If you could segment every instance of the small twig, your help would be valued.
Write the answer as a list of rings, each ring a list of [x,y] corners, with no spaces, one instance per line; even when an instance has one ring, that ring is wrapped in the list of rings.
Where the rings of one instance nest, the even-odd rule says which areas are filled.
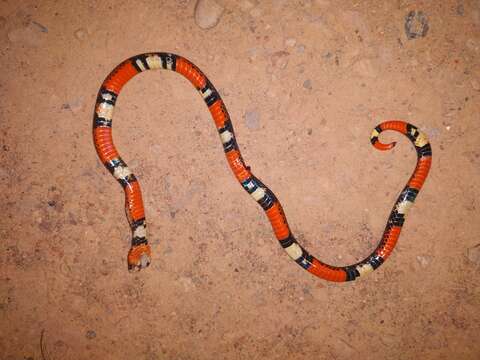
[[[31,23],[37,27],[40,31],[44,33],[48,33],[48,28],[45,26],[35,21],[31,21]]]
[[[40,339],[40,348],[41,352],[42,360],[47,360],[49,359],[48,356],[46,356],[47,351],[46,350],[44,342],[44,337],[45,329],[42,329]]]

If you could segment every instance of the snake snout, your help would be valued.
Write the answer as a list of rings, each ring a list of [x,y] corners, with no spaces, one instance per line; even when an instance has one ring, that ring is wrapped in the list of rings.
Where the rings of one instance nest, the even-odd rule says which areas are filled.
[[[132,272],[139,271],[149,266],[151,262],[151,250],[149,244],[142,244],[140,245],[132,246],[128,254],[128,270]]]

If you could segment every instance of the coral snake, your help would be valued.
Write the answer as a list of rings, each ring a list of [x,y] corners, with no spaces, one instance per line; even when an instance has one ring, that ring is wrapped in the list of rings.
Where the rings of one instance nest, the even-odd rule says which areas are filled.
[[[183,57],[169,53],[146,53],[129,58],[116,67],[106,78],[100,88],[96,102],[93,124],[93,134],[95,146],[101,161],[123,187],[125,194],[127,215],[133,235],[127,260],[129,270],[139,270],[148,266],[151,260],[151,249],[147,241],[145,214],[139,182],[121,158],[112,141],[112,115],[117,98],[122,88],[133,76],[150,69],[166,69],[178,72],[190,81],[203,98],[215,122],[225,153],[227,161],[234,175],[241,185],[264,210],[272,226],[274,233],[280,244],[294,261],[309,272],[321,278],[336,282],[351,281],[376,269],[388,258],[396,244],[406,216],[426,179],[431,165],[432,151],[427,137],[414,126],[402,121],[385,121],[374,129],[371,136],[371,142],[376,149],[385,150],[393,148],[396,142],[385,144],[379,141],[379,134],[386,130],[393,130],[404,134],[413,144],[417,153],[417,162],[416,167],[408,182],[399,195],[390,214],[381,240],[373,252],[363,260],[355,264],[347,266],[331,266],[320,261],[304,249],[296,240],[290,229],[280,202],[271,190],[253,174],[242,158],[234,133],[232,123],[224,103],[216,89],[203,73],[192,63]]]

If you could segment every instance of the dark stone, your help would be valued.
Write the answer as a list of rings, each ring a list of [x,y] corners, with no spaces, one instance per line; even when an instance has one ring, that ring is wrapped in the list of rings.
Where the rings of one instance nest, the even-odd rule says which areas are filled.
[[[96,332],[93,330],[88,330],[85,335],[87,339],[91,340],[95,338],[96,338]]]
[[[411,10],[405,18],[405,29],[406,35],[409,40],[421,37],[425,37],[427,34],[429,29],[429,25],[427,16],[421,11],[417,11]]]

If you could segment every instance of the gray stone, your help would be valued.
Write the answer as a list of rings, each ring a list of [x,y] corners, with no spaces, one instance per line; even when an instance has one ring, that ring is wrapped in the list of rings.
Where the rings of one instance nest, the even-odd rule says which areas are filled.
[[[87,339],[91,340],[95,338],[96,338],[96,332],[93,330],[88,330],[85,335]]]
[[[405,29],[406,35],[409,40],[421,37],[425,37],[429,29],[429,24],[427,16],[421,11],[415,11],[411,10],[405,18]]]
[[[303,86],[305,89],[312,90],[312,83],[310,79],[308,79],[304,81]]]
[[[259,129],[260,127],[260,117],[259,113],[255,110],[247,110],[245,113],[245,122],[246,126],[250,129]]]

